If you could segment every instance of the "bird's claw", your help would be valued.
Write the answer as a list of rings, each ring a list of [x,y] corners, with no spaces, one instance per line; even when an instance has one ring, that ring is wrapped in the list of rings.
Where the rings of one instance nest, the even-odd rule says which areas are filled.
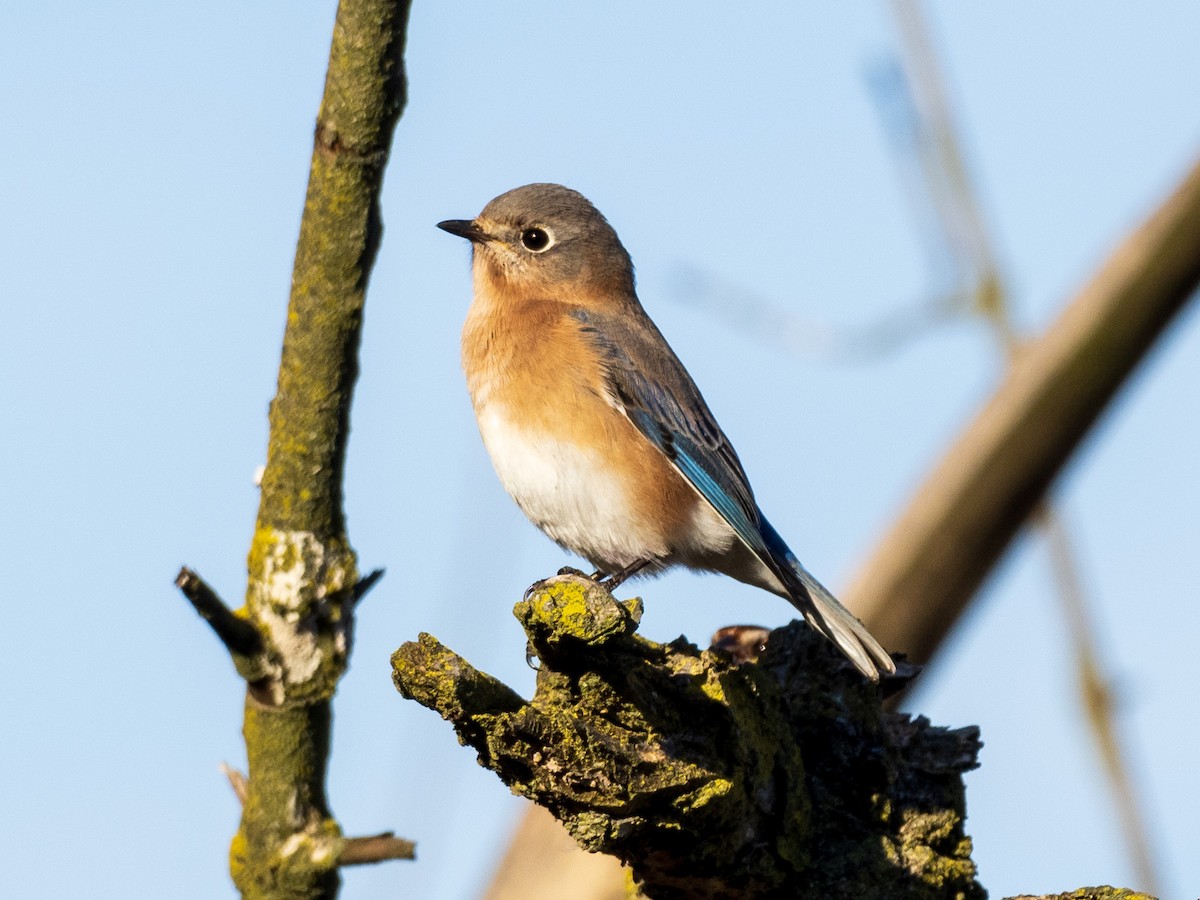
[[[549,579],[540,579],[528,587],[523,595],[523,600],[528,600],[532,594],[543,587]],[[579,570],[571,567],[562,567],[556,573],[557,576],[561,576],[568,575],[580,577],[589,577]],[[591,579],[595,580],[596,576],[594,574]]]
[[[540,660],[531,642],[527,642],[525,653],[525,661],[528,667],[535,671],[540,670]]]

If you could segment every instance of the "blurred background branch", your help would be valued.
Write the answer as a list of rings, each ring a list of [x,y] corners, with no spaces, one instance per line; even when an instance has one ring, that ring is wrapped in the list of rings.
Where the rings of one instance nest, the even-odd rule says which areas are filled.
[[[1005,279],[963,156],[951,107],[920,3],[915,0],[890,0],[900,39],[904,71],[894,73],[895,92],[909,101],[899,104],[909,115],[890,118],[895,144],[909,143],[924,191],[913,191],[917,198],[924,196],[933,210],[930,245],[943,247],[961,296],[971,298],[968,309],[986,320],[995,339],[1012,366],[1022,349]],[[1052,500],[1047,496],[1035,507],[1031,520],[1047,543],[1058,595],[1067,618],[1078,675],[1081,702],[1116,801],[1125,841],[1142,889],[1156,894],[1159,881],[1138,800],[1122,749],[1109,682],[1097,645],[1088,602],[1073,554],[1068,530]],[[911,136],[911,142],[899,141],[897,132]],[[1055,427],[1044,421],[1034,425]]]

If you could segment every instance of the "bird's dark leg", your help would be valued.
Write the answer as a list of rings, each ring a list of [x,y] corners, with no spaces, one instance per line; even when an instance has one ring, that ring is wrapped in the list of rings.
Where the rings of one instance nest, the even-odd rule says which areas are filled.
[[[598,569],[589,576],[585,576],[583,572],[571,567],[564,567],[558,570],[557,575],[570,575],[588,578],[607,589],[610,593],[618,587],[626,580],[651,563],[649,559],[637,561],[611,574]],[[545,584],[545,580],[539,580],[530,586],[524,593],[524,599],[528,599],[533,593]]]
[[[606,576],[601,572],[596,573],[591,577],[611,593],[625,581],[650,564],[652,560],[644,559],[630,564],[616,572]]]

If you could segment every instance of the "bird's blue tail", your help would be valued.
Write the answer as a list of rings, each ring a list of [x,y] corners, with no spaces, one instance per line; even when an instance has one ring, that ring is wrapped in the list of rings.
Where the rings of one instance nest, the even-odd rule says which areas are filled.
[[[861,672],[873,681],[878,681],[881,674],[895,673],[895,664],[887,652],[856,617],[848,610],[813,576],[808,572],[765,518],[761,516],[760,523],[764,540],[779,570],[792,603],[800,612],[808,624],[831,640]]]

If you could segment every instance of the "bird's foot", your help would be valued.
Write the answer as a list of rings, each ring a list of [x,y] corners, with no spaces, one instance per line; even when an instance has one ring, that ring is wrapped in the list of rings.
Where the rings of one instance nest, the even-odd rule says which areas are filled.
[[[567,566],[559,569],[556,574],[560,576],[567,575],[588,578],[606,589],[610,594],[626,580],[650,564],[651,560],[639,560],[613,573],[607,573],[602,570],[596,570],[590,576],[575,568]],[[522,598],[528,600],[531,595],[545,584],[548,579],[544,579],[533,583],[525,592]]]
[[[523,600],[528,600],[532,594],[543,587],[549,579],[540,579],[528,587],[523,595]],[[571,575],[579,577],[588,577],[580,570],[570,567],[562,567],[557,571],[556,575],[560,576],[565,575]],[[590,577],[596,581],[597,574]]]

